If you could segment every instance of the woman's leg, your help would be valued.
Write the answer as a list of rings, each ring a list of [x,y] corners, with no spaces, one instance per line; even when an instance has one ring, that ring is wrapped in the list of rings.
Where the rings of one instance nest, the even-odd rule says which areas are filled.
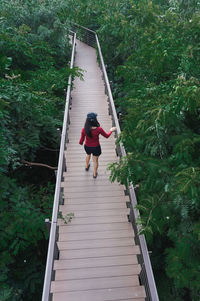
[[[95,178],[97,176],[98,162],[98,158],[100,157],[96,156],[93,155],[93,160],[94,170],[94,174]]]
[[[90,167],[89,166],[90,159],[91,157],[91,153],[89,156],[87,153],[86,158],[86,168]]]

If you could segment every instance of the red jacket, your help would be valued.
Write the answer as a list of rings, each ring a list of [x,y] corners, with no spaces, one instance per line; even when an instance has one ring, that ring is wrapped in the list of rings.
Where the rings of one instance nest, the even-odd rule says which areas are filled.
[[[81,137],[79,143],[80,144],[82,145],[85,139],[85,145],[89,147],[95,147],[100,145],[99,140],[99,136],[100,134],[106,138],[108,138],[112,133],[112,131],[109,131],[107,134],[101,127],[97,127],[97,128],[91,130],[92,134],[92,137],[87,136],[85,132],[85,130],[83,127],[81,133]]]

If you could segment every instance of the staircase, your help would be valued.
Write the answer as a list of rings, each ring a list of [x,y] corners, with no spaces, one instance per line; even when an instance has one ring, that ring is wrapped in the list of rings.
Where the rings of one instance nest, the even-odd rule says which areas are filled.
[[[123,186],[109,181],[109,172],[107,168],[109,163],[118,160],[115,150],[115,139],[113,134],[107,139],[101,136],[100,140],[102,151],[99,161],[98,177],[93,180],[93,168],[92,161],[89,172],[85,171],[85,150],[79,144],[80,134],[88,112],[97,112],[98,120],[107,133],[112,126],[111,118],[108,112],[108,104],[101,72],[97,62],[96,50],[77,40],[75,65],[83,70],[84,80],[75,79],[72,94],[72,106],[70,112],[70,122],[67,147],[65,155],[67,170],[64,174],[63,188],[64,204],[59,206],[59,210],[64,218],[69,213],[75,214],[70,223],[66,224],[63,219],[58,219],[58,239],[59,259],[54,260],[55,279],[51,283],[52,301],[106,301],[110,300],[137,301],[145,301],[145,288],[139,284],[139,276],[141,269],[137,257],[140,253],[140,249],[135,243],[133,229],[127,218],[128,213],[127,204],[129,198],[125,195]]]

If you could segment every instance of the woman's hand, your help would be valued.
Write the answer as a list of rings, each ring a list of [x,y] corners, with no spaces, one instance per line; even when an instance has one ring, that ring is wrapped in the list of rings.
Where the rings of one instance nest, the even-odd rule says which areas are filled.
[[[111,132],[112,130],[112,132],[116,130],[116,127],[112,127],[110,130]]]

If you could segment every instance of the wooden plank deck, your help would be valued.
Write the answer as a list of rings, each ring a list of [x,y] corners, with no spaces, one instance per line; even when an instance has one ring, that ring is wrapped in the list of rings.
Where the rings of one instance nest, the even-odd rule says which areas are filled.
[[[59,260],[54,261],[55,279],[51,284],[52,301],[59,301],[142,301],[146,300],[144,287],[139,284],[139,275],[141,268],[136,257],[140,252],[139,247],[135,245],[133,229],[127,218],[128,213],[127,204],[130,200],[125,195],[123,186],[109,181],[109,172],[107,168],[108,164],[117,160],[115,149],[115,139],[113,135],[107,139],[100,137],[102,152],[99,161],[98,179],[93,179],[93,162],[88,172],[85,171],[85,153],[83,147],[78,144],[80,133],[85,121],[87,112],[98,112],[98,120],[105,131],[109,131],[112,124],[108,111],[108,105],[100,70],[97,63],[96,53],[94,49],[78,41],[77,46],[75,64],[84,70],[84,82],[77,78],[74,82],[74,89],[72,93],[72,108],[70,112],[69,142],[65,153],[67,170],[64,174],[63,191],[64,203],[59,209],[63,216],[69,213],[74,213],[71,223],[66,225],[62,219],[58,220],[59,230],[58,246],[59,250]]]

